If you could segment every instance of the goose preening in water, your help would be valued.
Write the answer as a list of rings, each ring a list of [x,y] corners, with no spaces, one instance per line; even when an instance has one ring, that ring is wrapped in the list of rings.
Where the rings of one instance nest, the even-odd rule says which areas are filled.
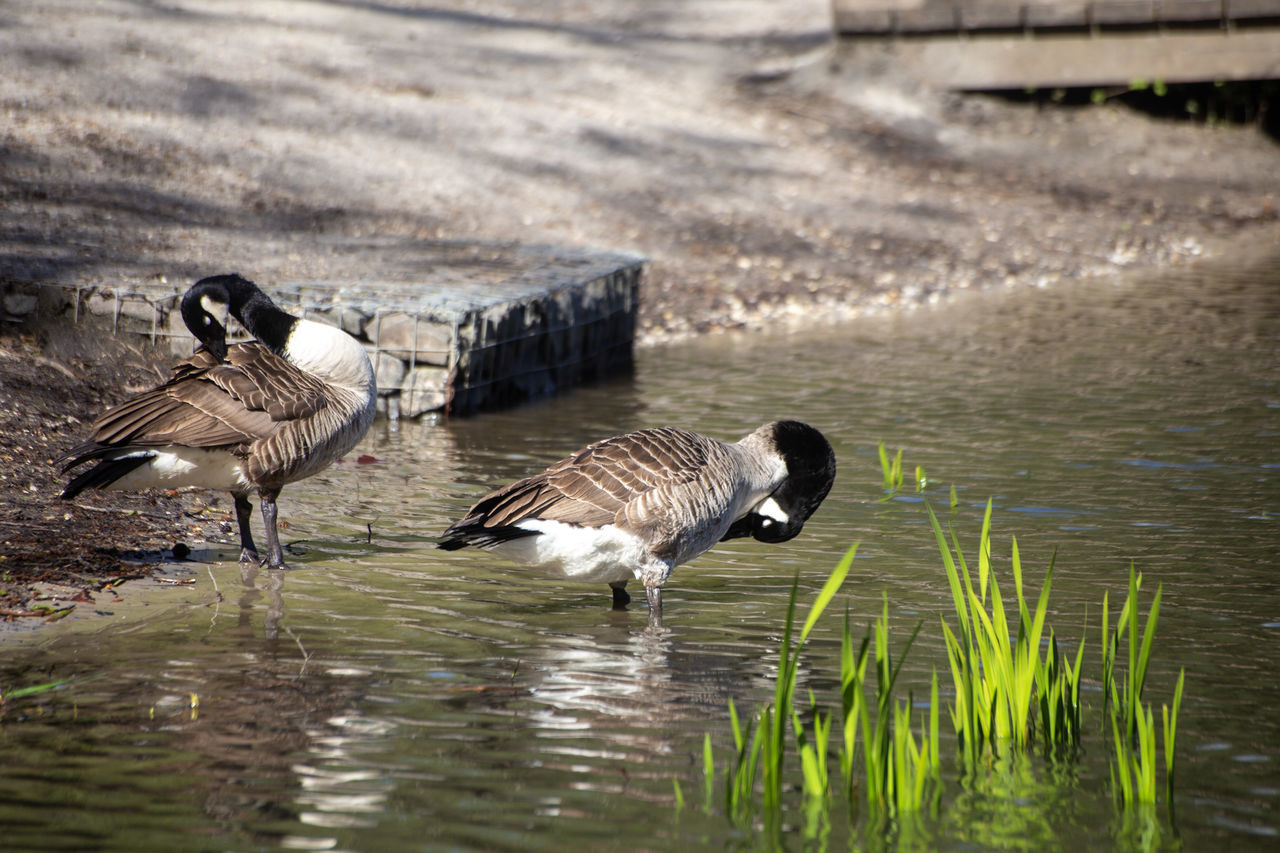
[[[642,430],[597,442],[533,475],[488,494],[447,530],[438,546],[449,551],[471,546],[493,551],[520,564],[561,572],[571,579],[610,583],[616,608],[627,604],[626,582],[634,577],[644,583],[651,624],[661,623],[661,588],[675,566],[690,560],[725,539],[747,536],[775,544],[795,537],[831,489],[835,474],[835,454],[819,430],[794,420],[768,423],[735,443],[727,443],[688,430],[666,427]]]
[[[267,543],[264,566],[286,569],[278,534],[276,500],[283,486],[318,473],[347,452],[364,436],[374,419],[377,393],[373,369],[361,343],[335,327],[295,317],[280,309],[256,285],[236,274],[202,278],[188,290],[181,301],[181,317],[203,347],[174,367],[171,379],[108,410],[95,421],[90,438],[61,459],[64,473],[88,461],[96,464],[73,478],[60,496],[69,500],[85,489],[124,489],[202,487],[228,491],[233,495],[241,543],[241,562],[260,559],[250,531],[251,492],[259,496]],[[225,319],[229,312],[256,340],[227,345]]]

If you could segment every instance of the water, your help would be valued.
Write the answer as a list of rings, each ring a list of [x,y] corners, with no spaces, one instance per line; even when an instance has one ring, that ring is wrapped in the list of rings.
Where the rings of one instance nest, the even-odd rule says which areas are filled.
[[[71,619],[39,638],[9,638],[0,683],[10,688],[69,678],[59,689],[11,702],[0,715],[0,820],[6,849],[250,850],[673,849],[751,845],[720,816],[699,810],[702,734],[728,746],[727,700],[746,708],[769,698],[788,589],[796,572],[807,601],[850,542],[861,548],[839,603],[863,626],[889,597],[891,630],[900,644],[919,620],[925,623],[903,669],[902,688],[919,692],[945,659],[938,620],[952,605],[919,494],[884,494],[875,449],[879,440],[929,477],[925,495],[945,517],[952,485],[960,503],[952,519],[971,550],[987,497],[994,499],[997,572],[1007,567],[1008,536],[1016,534],[1033,591],[1057,548],[1050,622],[1072,649],[1086,624],[1087,722],[1098,722],[1098,612],[1104,590],[1122,599],[1130,562],[1165,591],[1147,701],[1169,702],[1179,666],[1188,671],[1180,730],[1177,826],[1186,849],[1273,849],[1280,826],[1280,684],[1275,649],[1280,636],[1280,280],[1267,262],[1249,267],[1181,272],[1128,282],[1084,282],[1050,291],[971,295],[941,307],[808,332],[718,337],[641,351],[636,376],[513,412],[444,424],[377,425],[359,450],[382,461],[343,465],[284,492],[293,572],[242,574],[234,562],[192,564],[192,587],[100,594],[94,606],[112,616]],[[608,589],[532,575],[478,553],[434,551],[431,541],[479,495],[603,436],[653,424],[678,424],[730,439],[781,416],[815,423],[834,443],[841,470],[831,495],[800,538],[781,546],[731,542],[676,571],[665,592],[665,630],[647,633],[643,606],[611,613]],[[1091,728],[1080,764],[1053,774],[1037,758],[964,787],[948,765],[941,812],[903,845],[929,849],[1066,849],[1115,844],[1104,740]],[[805,660],[804,687],[835,703],[838,615],[818,626]],[[675,818],[672,778],[693,804]]]

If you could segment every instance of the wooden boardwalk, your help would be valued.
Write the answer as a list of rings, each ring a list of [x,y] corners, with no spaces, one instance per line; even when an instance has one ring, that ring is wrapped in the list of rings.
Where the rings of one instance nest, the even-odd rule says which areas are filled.
[[[833,0],[835,27],[849,49],[857,50],[875,42],[894,62],[927,81],[944,87],[964,89],[1126,85],[1137,79],[1177,82],[1280,79],[1280,0],[1116,0],[1044,2],[1007,2],[978,0]]]
[[[1280,0],[1100,0],[1096,2],[993,2],[986,0],[925,0],[834,0],[836,30],[845,35],[946,35],[1005,32],[1054,33],[1086,31],[1100,35],[1104,30],[1167,29],[1201,28],[1227,30],[1234,28],[1280,23]]]

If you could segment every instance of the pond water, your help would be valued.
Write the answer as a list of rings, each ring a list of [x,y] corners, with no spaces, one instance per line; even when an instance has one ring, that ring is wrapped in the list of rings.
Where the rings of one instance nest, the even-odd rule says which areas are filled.
[[[1098,613],[1109,590],[1113,624],[1132,562],[1144,575],[1143,613],[1157,583],[1164,596],[1146,701],[1169,703],[1179,667],[1188,673],[1178,744],[1177,831],[1186,849],[1275,849],[1280,822],[1280,282],[1278,257],[1255,264],[958,298],[945,305],[805,332],[720,336],[640,351],[636,375],[515,411],[447,423],[378,425],[358,450],[382,461],[341,465],[283,493],[293,571],[242,573],[233,561],[190,564],[191,587],[100,594],[94,608],[112,613],[6,641],[0,688],[68,680],[59,688],[12,701],[0,714],[0,825],[5,849],[252,850],[674,849],[754,846],[718,813],[702,813],[700,759],[704,732],[726,757],[730,697],[742,710],[768,700],[792,577],[806,604],[851,542],[861,543],[851,576],[805,654],[802,689],[837,705],[839,610],[861,627],[875,617],[886,594],[897,649],[922,619],[899,689],[921,691],[936,667],[949,687],[939,617],[954,621],[945,577],[921,501],[926,498],[974,550],[985,502],[993,498],[996,571],[1008,588],[1008,539],[1016,535],[1032,591],[1057,550],[1049,621],[1070,650],[1085,635],[1086,749],[1078,764],[1052,772],[1037,757],[1004,775],[963,785],[947,762],[940,811],[901,845],[921,849],[1076,849],[1117,843],[1100,715]],[[435,551],[432,540],[487,489],[532,472],[593,439],[649,425],[676,424],[731,439],[780,416],[808,420],[830,437],[841,465],[834,490],[799,538],[781,546],[731,542],[676,570],[665,592],[665,627],[647,632],[643,603],[612,613],[608,589],[532,575],[481,553]],[[927,472],[925,493],[883,491],[876,442]],[[676,815],[672,779],[679,779],[689,803]],[[232,539],[203,556],[234,558]],[[1177,843],[1167,828],[1157,846]]]

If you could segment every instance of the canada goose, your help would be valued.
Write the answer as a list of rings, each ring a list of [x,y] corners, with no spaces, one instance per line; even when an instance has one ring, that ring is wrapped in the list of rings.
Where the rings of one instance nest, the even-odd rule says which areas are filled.
[[[316,474],[352,448],[367,431],[374,419],[377,393],[373,370],[362,345],[335,327],[295,317],[278,308],[255,284],[235,274],[202,278],[187,291],[181,302],[181,318],[204,347],[174,367],[171,379],[108,410],[95,421],[90,438],[60,459],[63,474],[85,462],[97,463],[70,481],[60,496],[69,500],[85,489],[122,489],[202,487],[229,491],[233,495],[242,548],[241,562],[259,560],[250,530],[250,492],[258,493],[268,543],[264,566],[286,569],[277,529],[277,498],[284,485]],[[227,346],[225,322],[227,312],[238,319],[256,340]]]
[[[631,600],[624,587],[633,576],[644,583],[651,625],[661,622],[661,589],[674,567],[710,549],[717,541],[750,535],[761,541],[779,543],[795,537],[826,496],[835,477],[835,457],[830,445],[817,429],[794,420],[765,424],[733,445],[684,429],[665,427],[637,431],[594,443],[537,474],[490,493],[447,529],[438,547],[453,551],[470,545],[493,551],[524,565],[560,571],[569,578],[610,583],[615,609]]]

